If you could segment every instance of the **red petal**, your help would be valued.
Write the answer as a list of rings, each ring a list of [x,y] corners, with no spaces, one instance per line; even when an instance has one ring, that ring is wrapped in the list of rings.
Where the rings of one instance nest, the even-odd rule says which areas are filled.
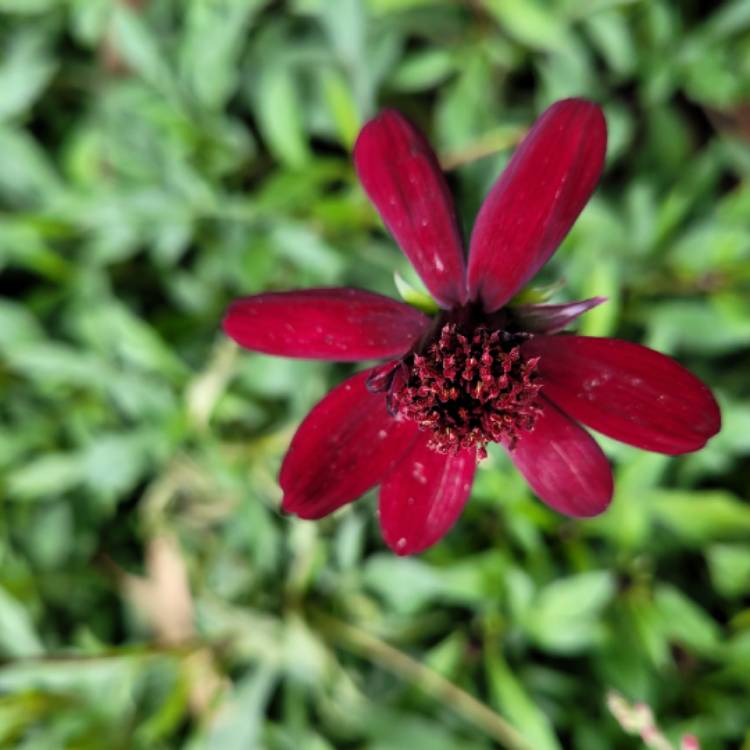
[[[385,110],[362,128],[354,148],[354,161],[362,185],[386,226],[409,259],[429,290],[439,303],[448,307],[465,301],[465,264],[462,241],[451,195],[434,153],[424,137],[407,119],[394,110]]]
[[[401,556],[422,551],[442,538],[455,523],[469,497],[477,461],[476,450],[465,450],[455,455],[443,455],[427,447],[428,436],[423,434],[417,440],[406,458],[400,462],[383,483],[380,492],[380,523],[384,539],[391,549]]]
[[[470,243],[468,285],[470,299],[482,299],[486,311],[491,312],[503,306],[546,262],[565,237],[591,195],[601,173],[606,149],[606,123],[598,105],[581,99],[567,99],[553,104],[535,123],[483,204],[476,221]]]
[[[562,330],[583,314],[606,301],[606,297],[599,296],[585,300],[559,304],[530,304],[520,305],[512,308],[513,315],[518,321],[521,329],[526,332],[555,333]]]
[[[399,459],[403,458],[416,437],[415,423],[398,421],[387,413],[384,394],[370,394],[365,385],[372,370],[366,370],[350,378],[326,395],[311,411],[297,430],[282,464],[279,481],[284,493],[282,510],[308,519],[322,517],[358,497],[381,481]]]
[[[406,352],[430,324],[430,319],[414,308],[387,297],[358,289],[339,288],[335,289],[314,289],[262,294],[237,300],[231,304],[223,322],[224,331],[241,346],[256,351],[281,356],[353,361],[397,356]]]
[[[607,459],[593,438],[579,425],[548,401],[542,398],[544,411],[538,418],[532,431],[520,433],[515,447],[507,452],[533,490],[547,505],[564,514],[577,517],[587,517],[599,514],[607,508],[611,500],[613,489],[612,473]]]
[[[544,383],[543,393],[574,418],[594,429],[617,440],[648,450],[671,454],[677,454],[696,450],[704,446],[707,440],[719,431],[721,422],[719,408],[709,388],[684,368],[668,357],[645,347],[621,340],[575,336],[538,336],[523,345],[524,354],[541,357],[538,368]]]

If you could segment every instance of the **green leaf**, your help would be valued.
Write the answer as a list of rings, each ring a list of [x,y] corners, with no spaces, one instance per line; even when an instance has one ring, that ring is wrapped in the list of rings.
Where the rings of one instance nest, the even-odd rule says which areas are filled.
[[[302,108],[300,87],[290,66],[280,61],[270,60],[259,72],[255,96],[259,127],[264,139],[274,156],[286,166],[295,169],[301,169],[310,159]]]
[[[190,0],[186,12],[187,16],[184,37],[181,44],[180,57],[182,75],[193,94],[204,107],[211,109],[218,109],[224,106],[236,88],[239,78],[239,58],[244,40],[253,19],[269,0]]]
[[[47,52],[41,36],[34,33],[26,33],[12,39],[0,57],[0,121],[12,118],[27,111],[42,93],[55,71],[56,66]]]
[[[490,690],[495,703],[499,706],[501,714],[509,719],[535,750],[560,750],[561,746],[555,734],[550,720],[534,701],[523,684],[513,673],[499,655],[487,655],[485,660]]]
[[[406,303],[428,314],[436,314],[439,309],[437,302],[430,296],[428,292],[417,289],[411,285],[396,271],[394,274],[394,282],[399,294]]]
[[[94,492],[110,496],[114,498],[127,492],[140,480],[148,464],[149,452],[154,459],[154,445],[140,434],[113,434],[99,433],[96,438],[81,454],[81,467],[84,479]]]
[[[744,544],[714,544],[705,552],[713,585],[721,596],[732,599],[738,598],[750,592],[750,545]]]
[[[24,500],[49,500],[54,498],[78,485],[84,479],[84,469],[78,456],[74,454],[66,454],[58,453],[45,455],[34,459],[10,472],[8,479],[8,490],[11,495]]]
[[[596,12],[586,17],[585,22],[589,34],[598,51],[605,59],[610,68],[620,76],[631,74],[638,60],[631,31],[623,12],[619,10]]]
[[[14,203],[26,206],[35,206],[49,202],[61,194],[61,185],[47,155],[35,140],[25,131],[0,124],[0,162],[3,166],[0,172],[0,196],[4,196]]]
[[[555,49],[565,42],[567,30],[561,19],[555,15],[555,8],[546,7],[536,0],[485,0],[484,7],[497,21],[502,31],[508,34],[521,43],[542,51],[547,51]]]
[[[701,608],[676,588],[662,583],[655,591],[655,602],[663,619],[663,627],[666,634],[672,639],[679,642],[682,646],[695,651],[700,654],[709,655],[714,654],[721,641],[721,630],[714,620]]]
[[[364,568],[364,581],[368,586],[376,591],[397,611],[407,613],[418,611],[441,592],[442,588],[439,576],[427,564],[416,558],[402,558],[381,554],[370,557]],[[393,585],[393,581],[400,581],[398,586]]]
[[[526,629],[541,647],[553,653],[570,654],[586,650],[594,646],[601,632],[601,613],[615,594],[614,576],[607,571],[590,571],[555,581],[540,590],[526,617]]]
[[[16,14],[21,15],[31,15],[44,13],[62,5],[65,0],[0,0],[0,13]]]
[[[214,714],[214,718],[206,733],[204,747],[208,750],[243,750],[260,747],[260,740],[266,708],[277,680],[277,674],[275,668],[268,666],[261,666],[254,669],[237,684],[234,690],[225,697],[224,705]]]
[[[449,50],[442,48],[430,48],[414,53],[405,59],[394,72],[390,80],[391,85],[398,90],[409,92],[419,92],[436,87],[451,75],[456,69],[454,57]]]
[[[43,646],[34,629],[32,621],[28,612],[18,600],[11,595],[0,585],[0,651],[3,655],[18,658],[26,658],[40,656],[43,652]]]
[[[357,104],[343,76],[337,71],[328,69],[321,73],[324,95],[332,118],[342,143],[348,148],[352,148],[362,124],[361,118],[359,114]]]
[[[750,533],[750,506],[729,493],[721,490],[711,491],[697,491],[662,490],[650,493],[654,516],[685,543],[700,547],[710,540],[745,539]]]
[[[129,67],[141,75],[143,79],[160,91],[173,99],[176,95],[176,89],[174,79],[160,42],[150,26],[145,23],[141,15],[127,5],[119,3],[114,6],[111,18],[111,43]]]
[[[28,309],[17,303],[0,298],[0,352],[40,340],[43,336],[43,329]]]

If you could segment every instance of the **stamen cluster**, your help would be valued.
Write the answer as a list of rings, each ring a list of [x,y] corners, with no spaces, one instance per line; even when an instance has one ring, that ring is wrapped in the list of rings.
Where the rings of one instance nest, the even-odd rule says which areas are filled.
[[[442,453],[454,453],[467,448],[476,448],[479,459],[486,457],[486,443],[493,441],[513,447],[520,431],[532,429],[540,409],[536,400],[541,387],[536,370],[539,358],[523,358],[515,335],[479,325],[467,336],[453,322],[442,326],[439,337],[426,347],[423,353],[411,353],[394,374],[390,385],[389,406],[392,412],[417,423],[421,429],[433,432],[428,446]]]

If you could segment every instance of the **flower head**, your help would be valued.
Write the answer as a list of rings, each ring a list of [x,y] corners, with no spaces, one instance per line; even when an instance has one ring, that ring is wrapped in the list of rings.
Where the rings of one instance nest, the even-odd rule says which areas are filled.
[[[284,459],[280,476],[284,510],[304,518],[321,518],[380,484],[380,523],[386,543],[399,554],[418,552],[439,540],[455,522],[470,494],[475,469],[489,442],[501,443],[536,494],[547,504],[566,515],[585,517],[605,511],[612,497],[612,474],[606,457],[583,425],[631,445],[672,455],[697,450],[720,429],[720,413],[709,388],[672,359],[631,342],[563,334],[567,324],[605,299],[599,297],[561,305],[513,305],[509,302],[555,252],[593,192],[604,162],[607,129],[600,107],[579,98],[554,103],[535,123],[481,207],[465,254],[450,193],[430,146],[416,128],[400,114],[389,109],[365,125],[355,145],[354,158],[360,180],[384,222],[440,307],[433,318],[390,298],[357,289],[319,289],[255,295],[232,303],[224,321],[224,330],[243,347],[268,354],[346,361],[385,359],[386,363],[354,375],[324,397],[301,424]]]

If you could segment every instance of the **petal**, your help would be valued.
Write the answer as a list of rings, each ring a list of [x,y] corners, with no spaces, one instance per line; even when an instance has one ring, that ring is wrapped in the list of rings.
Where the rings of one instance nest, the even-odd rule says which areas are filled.
[[[223,321],[224,331],[241,346],[251,350],[280,356],[353,361],[397,356],[406,352],[430,324],[430,319],[412,307],[382,295],[351,288],[315,289],[262,294],[237,300],[231,304]]]
[[[580,99],[566,99],[553,104],[537,121],[519,147],[482,206],[471,237],[468,273],[468,291],[471,299],[481,299],[488,313],[504,305],[543,266],[565,237],[591,195],[601,173],[606,149],[606,125],[601,109],[594,103]]]
[[[613,486],[611,469],[605,455],[591,436],[579,425],[543,397],[543,412],[537,419],[533,430],[520,433],[514,448],[507,450],[514,463],[539,498],[552,508],[566,515],[578,517],[594,516],[604,511],[611,501]]]
[[[400,421],[387,414],[384,395],[370,393],[365,386],[372,370],[365,370],[346,380],[325,396],[311,411],[297,430],[282,464],[279,481],[284,493],[282,510],[309,519],[322,517],[358,497],[377,484],[408,451],[416,436],[417,428],[413,423]]]
[[[512,312],[523,331],[539,333],[555,333],[561,331],[580,316],[595,307],[605,302],[608,298],[599,296],[585,300],[559,304],[526,304],[513,307]]]
[[[465,450],[457,454],[444,455],[427,447],[428,435],[422,433],[414,444],[407,457],[399,463],[382,484],[379,503],[380,523],[384,539],[391,549],[402,556],[422,551],[442,538],[455,523],[469,497],[477,462],[475,449]]]
[[[696,450],[704,446],[707,440],[719,431],[721,423],[719,408],[709,388],[688,371],[669,357],[637,344],[621,340],[575,336],[537,336],[523,345],[524,355],[539,357],[538,371],[543,380],[543,393],[574,418],[594,429],[617,440],[648,450],[671,454],[677,454]]]
[[[434,153],[423,135],[401,114],[393,110],[386,110],[364,126],[354,146],[354,161],[361,183],[385,224],[431,293],[440,304],[448,307],[465,301],[465,264],[462,240],[451,195]]]

